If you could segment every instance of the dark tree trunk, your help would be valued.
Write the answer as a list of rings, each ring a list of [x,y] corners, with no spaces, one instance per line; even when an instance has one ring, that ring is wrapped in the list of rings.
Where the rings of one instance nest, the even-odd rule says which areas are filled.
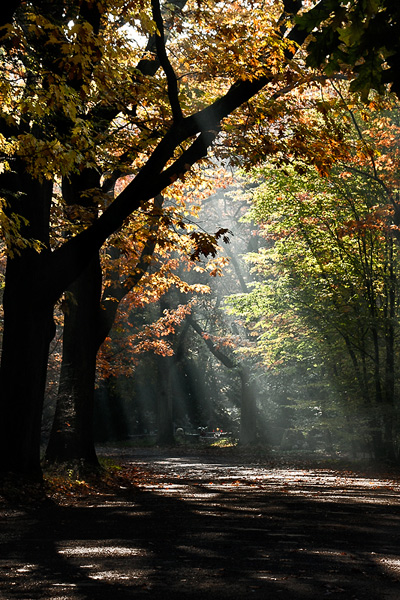
[[[46,181],[41,183],[24,174],[24,167],[16,161],[15,172],[6,172],[1,178],[1,186],[8,191],[5,195],[9,203],[10,213],[14,212],[25,219],[19,231],[22,245],[10,247],[7,262],[3,302],[4,318],[0,380],[0,472],[10,471],[37,478],[41,477],[40,461],[41,419],[45,389],[49,344],[54,335],[53,306],[57,298],[53,288],[49,252],[49,209],[53,183]],[[41,244],[41,252],[36,251],[32,246],[32,238]],[[20,167],[23,174],[17,175]]]
[[[395,429],[394,407],[395,405],[395,333],[394,326],[396,315],[396,306],[397,302],[396,295],[397,280],[396,276],[394,250],[394,240],[390,237],[387,243],[388,251],[386,304],[385,311],[385,338],[386,354],[385,377],[385,398],[384,421],[384,437],[386,449],[386,457],[390,462],[395,462],[398,458],[396,450],[394,437]]]
[[[102,278],[100,259],[98,254],[74,284],[70,287],[66,302],[67,308],[64,321],[63,352],[59,391],[55,415],[45,459],[50,463],[80,460],[90,465],[98,466],[94,442],[94,401],[97,353],[113,325],[120,301],[139,281],[148,268],[149,258],[154,250],[156,244],[152,241],[145,244],[134,274],[124,284],[120,283],[118,267],[111,267],[111,272],[106,274],[111,283],[104,291],[102,300],[100,301]],[[119,250],[111,247],[108,251],[111,259],[118,265]],[[161,195],[156,205],[157,209],[161,208],[163,199]]]
[[[10,471],[37,478],[41,478],[40,459],[41,418],[45,388],[49,344],[54,335],[53,306],[31,288],[25,289],[21,283],[26,277],[26,269],[30,262],[21,258],[9,262],[7,267],[4,303],[4,325],[0,387],[1,408],[0,431],[0,472]]]
[[[256,399],[252,383],[250,382],[249,371],[246,366],[240,366],[239,374],[241,381],[241,415],[240,426],[239,445],[250,445],[255,443],[257,439],[257,414]]]
[[[56,462],[67,462],[79,459],[90,465],[98,466],[93,436],[93,420],[97,346],[98,316],[101,288],[101,270],[98,254],[80,276],[70,287],[68,291],[65,311],[62,364],[58,397],[55,416],[46,453],[46,460],[51,463]]]
[[[171,390],[171,371],[173,364],[172,357],[157,357],[158,373],[157,414],[157,429],[158,427],[157,442],[160,445],[167,446],[174,445],[175,441],[174,437],[173,414],[173,410]]]

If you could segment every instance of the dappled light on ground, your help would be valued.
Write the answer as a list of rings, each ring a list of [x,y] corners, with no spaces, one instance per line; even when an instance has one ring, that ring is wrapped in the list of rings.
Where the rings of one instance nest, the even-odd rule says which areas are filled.
[[[227,456],[179,456],[179,452],[139,454],[125,451],[113,485],[87,494],[88,487],[77,487],[78,492],[56,497],[57,502],[32,510],[4,508],[1,531],[1,587],[7,599],[126,600],[133,598],[244,598],[309,600],[322,597],[347,600],[397,600],[400,580],[399,505],[399,480],[395,477],[359,475],[353,472],[322,468],[302,468],[265,461],[256,462]],[[116,450],[109,453],[116,460],[119,454]]]
[[[337,472],[325,469],[310,469],[304,470],[285,468],[264,468],[257,464],[252,467],[236,465],[230,468],[226,464],[189,462],[185,459],[176,459],[153,461],[153,468],[157,473],[156,479],[150,478],[149,482],[141,484],[143,488],[157,490],[180,493],[184,491],[189,491],[191,486],[196,486],[196,477],[203,477],[206,472],[209,479],[208,485],[213,486],[211,491],[195,493],[197,497],[218,495],[219,492],[228,488],[245,488],[254,494],[257,490],[279,492],[296,496],[306,497],[319,503],[325,501],[329,502],[336,501],[341,503],[356,501],[360,503],[390,503],[399,501],[400,483],[391,479],[382,479],[375,477],[364,477],[351,472]]]
[[[139,553],[139,550],[125,547],[121,546],[105,546],[101,547],[97,546],[88,546],[86,547],[80,546],[76,547],[69,548],[58,550],[59,554],[63,554],[67,556],[75,556],[73,555],[83,556],[87,555],[94,556],[131,556]]]

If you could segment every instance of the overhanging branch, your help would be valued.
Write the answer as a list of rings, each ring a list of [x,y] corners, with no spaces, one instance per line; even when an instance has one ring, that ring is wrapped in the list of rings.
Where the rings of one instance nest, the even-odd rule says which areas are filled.
[[[173,68],[168,58],[165,45],[164,26],[160,8],[159,0],[152,0],[152,6],[153,18],[157,27],[157,30],[155,38],[157,53],[160,63],[167,77],[168,95],[174,120],[176,122],[183,119],[183,115],[179,101],[177,79]]]
[[[56,297],[65,289],[65,281],[69,283],[76,278],[79,267],[92,253],[97,251],[110,235],[122,225],[125,219],[145,202],[160,193],[199,159],[206,156],[208,149],[215,139],[220,127],[221,121],[239,107],[253,98],[272,80],[272,75],[266,74],[253,79],[241,80],[234,83],[226,94],[201,111],[173,123],[170,129],[165,135],[135,178],[93,224],[54,252],[50,259],[52,273],[58,273],[58,284],[57,277],[53,283]],[[196,136],[194,142],[170,166],[166,167],[180,145]],[[299,30],[296,25],[285,38],[298,40]],[[307,33],[303,31],[301,40],[305,40]],[[288,50],[287,59],[293,57]]]
[[[239,365],[235,362],[226,355],[219,350],[209,337],[207,337],[205,333],[199,325],[191,315],[186,316],[187,321],[196,332],[203,340],[213,355],[225,366],[230,369],[236,368]]]

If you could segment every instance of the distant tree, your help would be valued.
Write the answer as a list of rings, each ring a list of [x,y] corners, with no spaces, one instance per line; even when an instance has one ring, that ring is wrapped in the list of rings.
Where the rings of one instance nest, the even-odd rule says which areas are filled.
[[[257,345],[267,364],[277,370],[311,360],[341,391],[344,413],[357,415],[360,435],[368,439],[376,457],[394,459],[397,453],[398,420],[397,407],[398,391],[396,385],[398,348],[398,247],[394,240],[398,235],[396,208],[393,204],[393,190],[398,189],[400,173],[398,147],[399,132],[398,105],[389,102],[384,109],[366,112],[359,106],[364,122],[352,107],[341,116],[354,125],[349,141],[350,153],[347,159],[336,165],[328,177],[322,178],[304,164],[298,164],[282,170],[267,169],[262,172],[267,181],[257,194],[252,216],[260,222],[266,236],[275,241],[272,248],[250,258],[262,279],[247,296],[239,296],[230,300],[236,310],[261,329]]]
[[[239,400],[240,410],[240,426],[239,443],[242,445],[247,445],[255,443],[257,439],[257,399],[254,385],[251,379],[249,368],[245,364],[241,364],[220,348],[217,339],[211,339],[216,336],[211,336],[200,327],[196,320],[189,316],[186,319],[191,326],[203,339],[207,347],[214,356],[226,367],[239,375],[241,386],[241,391]]]

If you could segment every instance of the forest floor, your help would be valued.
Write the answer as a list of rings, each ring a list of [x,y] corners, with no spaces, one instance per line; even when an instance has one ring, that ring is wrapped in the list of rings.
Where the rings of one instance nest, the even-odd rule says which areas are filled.
[[[123,449],[110,447],[98,449],[108,464],[118,464],[102,482],[58,479],[54,475],[47,480],[47,499],[38,501],[28,489],[23,502],[10,499],[0,502],[0,598],[8,600],[121,600],[149,598],[156,600],[170,598],[267,599],[400,600],[400,473],[379,473],[372,470],[356,471],[340,463],[301,457],[272,458],[266,455],[226,448]]]

